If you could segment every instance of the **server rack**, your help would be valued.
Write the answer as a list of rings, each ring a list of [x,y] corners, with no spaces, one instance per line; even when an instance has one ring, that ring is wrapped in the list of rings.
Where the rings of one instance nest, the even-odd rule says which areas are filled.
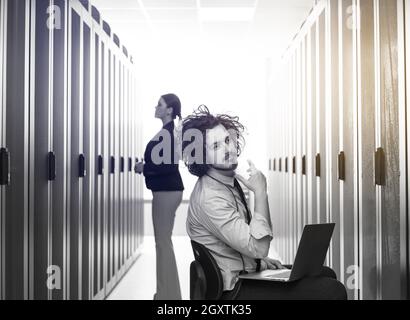
[[[409,88],[406,69],[408,53],[405,49],[409,42],[407,33],[410,2],[400,0],[323,0],[318,2],[284,56],[281,77],[282,83],[271,83],[269,87],[276,99],[270,99],[276,123],[272,126],[273,145],[269,146],[271,164],[277,159],[280,167],[270,166],[270,186],[280,196],[271,196],[271,206],[280,209],[272,213],[272,219],[278,226],[275,230],[278,234],[276,245],[285,262],[292,263],[295,253],[295,245],[300,239],[299,224],[337,222],[327,262],[335,270],[340,280],[345,284],[350,299],[390,299],[407,298],[409,286],[408,187],[408,139],[406,135],[408,123],[407,100]],[[289,170],[289,158],[296,164],[296,170]]]
[[[136,159],[141,152],[141,128],[134,127],[143,124],[136,118],[139,114],[135,68],[126,50],[94,7],[86,0],[3,0],[0,7],[0,175],[0,299],[104,299],[138,257],[143,231],[141,218],[143,208],[135,205],[142,198],[141,178],[132,171],[133,163],[124,159]],[[130,243],[132,238],[138,239],[133,247]]]

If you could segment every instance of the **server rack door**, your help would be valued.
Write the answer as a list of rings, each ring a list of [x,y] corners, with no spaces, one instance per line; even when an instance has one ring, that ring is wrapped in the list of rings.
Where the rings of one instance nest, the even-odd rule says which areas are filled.
[[[114,276],[117,277],[119,269],[120,269],[119,260],[120,253],[119,248],[120,241],[119,240],[119,172],[118,167],[116,164],[114,167],[114,173],[113,177],[114,181],[113,196],[113,208],[114,232],[113,230],[114,238]],[[120,64],[116,55],[114,55],[114,59],[115,71],[114,75],[115,79],[114,93],[115,93],[114,99],[113,114],[112,121],[114,122],[113,135],[113,156],[117,165],[119,157],[119,90],[120,86],[119,81],[120,69],[119,71]]]
[[[131,182],[131,197],[130,207],[132,219],[132,232],[131,236],[132,248],[133,257],[136,250],[135,240],[135,236],[136,232],[135,225],[136,216],[135,205],[134,205],[136,197],[136,182],[137,176],[134,172],[134,162],[137,155],[136,147],[135,143],[137,139],[134,133],[135,131],[134,124],[134,120],[135,116],[133,111],[135,107],[134,94],[135,89],[134,84],[132,77],[132,72],[130,78],[130,99],[131,97],[130,106],[130,136],[131,158],[131,162],[132,164],[130,176]]]
[[[134,227],[133,223],[134,223],[133,209],[132,205],[133,197],[135,196],[133,186],[134,188],[133,160],[131,160],[135,158],[135,152],[132,144],[135,139],[132,134],[132,108],[133,104],[132,97],[132,65],[128,75],[128,96],[129,100],[128,109],[128,145],[129,151],[128,155],[130,159],[131,168],[129,174],[129,209],[128,207],[130,219],[129,224],[130,224],[129,247],[129,253],[131,258],[133,258],[134,249],[133,242]]]
[[[138,218],[139,216],[138,223],[138,230],[139,246],[143,244],[144,217],[144,182],[142,176],[139,178],[138,199]],[[138,112],[137,114],[138,124],[137,129],[138,127],[138,136],[137,136],[139,147],[139,154],[143,155],[144,153],[143,145],[142,140],[143,134],[143,123],[142,119],[139,115],[141,114],[141,106],[138,102],[137,108]]]
[[[284,192],[283,205],[283,210],[282,214],[284,215],[285,228],[284,237],[286,246],[285,253],[285,259],[286,263],[290,263],[290,241],[289,237],[291,236],[290,232],[290,228],[289,200],[289,185],[288,176],[285,169],[286,165],[286,159],[288,154],[289,142],[289,114],[289,108],[284,109],[284,127],[283,152],[283,166],[282,168]],[[288,107],[291,94],[290,92],[291,86],[290,71],[290,67],[288,64],[287,69],[288,67],[287,92],[287,99],[286,103]]]
[[[135,77],[133,77],[134,91],[133,89],[134,105],[134,120],[135,130],[134,136],[135,140],[136,156],[139,157],[142,153],[141,148],[142,150],[142,139],[139,134],[139,130],[142,130],[139,123],[139,101],[137,97],[138,88],[137,83]],[[136,226],[136,247],[139,248],[140,242],[138,238],[140,233],[139,227],[140,221],[140,197],[142,178],[138,174],[135,178],[136,189],[135,198],[135,208],[136,222],[135,220]]]
[[[132,76],[132,91],[131,89],[132,99],[132,141],[134,153],[133,158],[134,162],[138,156],[139,158],[139,138],[137,134],[138,130],[137,125],[137,101],[135,97],[137,89],[136,84]],[[133,182],[134,186],[133,199],[133,214],[135,218],[134,221],[134,233],[133,237],[134,241],[134,251],[138,250],[138,243],[137,238],[138,230],[137,226],[138,220],[138,194],[139,190],[138,186],[139,182],[139,174],[133,174]]]
[[[50,1],[32,1],[32,50],[30,54],[32,58],[31,72],[32,76],[31,87],[30,130],[30,183],[29,187],[30,201],[30,241],[31,245],[30,252],[30,298],[46,300],[51,298],[51,293],[54,287],[47,282],[52,267],[52,211],[51,184],[55,179],[55,169],[56,157],[53,149],[52,132],[53,117],[52,106],[53,94],[52,90],[53,76],[53,46],[51,37],[54,29],[49,27],[47,21],[49,17],[48,12]]]
[[[132,165],[128,170],[128,181],[129,195],[127,201],[129,217],[129,237],[128,241],[129,245],[129,255],[132,260],[134,251],[133,240],[134,228],[133,221],[134,223],[133,209],[134,185],[133,162],[135,155],[132,144],[134,140],[132,133],[132,98],[131,71],[129,71],[128,76],[128,102],[127,119],[127,133],[128,137],[127,141],[128,153],[128,165]]]
[[[124,139],[125,149],[124,158],[125,166],[124,170],[125,188],[124,203],[126,215],[126,230],[125,259],[127,262],[127,266],[129,266],[130,250],[130,245],[129,241],[130,237],[130,214],[129,205],[131,193],[130,194],[129,163],[130,152],[129,143],[129,71],[127,66],[125,73],[125,81],[124,85],[125,91],[125,97],[124,124]]]
[[[122,155],[123,185],[123,193],[122,197],[123,207],[123,236],[123,261],[125,268],[129,267],[127,262],[128,258],[127,252],[128,248],[128,205],[127,207],[128,192],[127,183],[128,185],[127,172],[127,160],[128,150],[127,146],[126,123],[127,118],[126,114],[127,110],[127,73],[127,69],[124,62],[123,71],[123,106],[122,115],[123,117],[121,126],[122,130],[123,142],[122,141],[123,149]]]
[[[67,216],[66,205],[66,189],[67,178],[65,169],[67,166],[66,147],[67,95],[67,41],[66,34],[67,28],[66,24],[67,20],[67,2],[63,0],[54,0],[54,6],[52,9],[55,16],[53,32],[53,119],[53,147],[56,157],[56,180],[52,183],[52,244],[51,248],[52,252],[52,265],[57,267],[56,270],[60,270],[60,276],[61,284],[52,290],[52,300],[61,300],[66,298],[65,292],[66,264],[66,220]]]
[[[105,227],[104,204],[104,180],[100,178],[99,182],[97,199],[98,201],[98,210],[97,214],[98,230],[98,246],[97,244],[98,252],[98,288],[99,292],[98,297],[100,299],[104,298],[105,294],[105,256],[104,252],[105,248],[105,237],[104,233]],[[98,63],[95,65],[98,65],[98,98],[99,100],[98,105],[98,109],[101,113],[104,98],[102,90],[104,84],[103,83],[104,76],[103,72],[105,43],[101,37],[99,37],[99,50]],[[99,132],[98,140],[101,141],[102,132]]]
[[[107,197],[108,186],[107,184],[108,180],[102,176],[101,179],[101,193],[100,200],[101,206],[100,213],[102,217],[102,231],[101,235],[102,257],[101,261],[102,265],[102,285],[105,291],[105,297],[108,293],[106,288],[107,278],[108,263],[107,254],[108,250],[107,245]],[[104,143],[104,131],[106,127],[105,123],[103,121],[103,113],[106,107],[108,100],[108,96],[105,90],[107,78],[106,73],[107,72],[106,63],[107,56],[106,51],[106,45],[102,40],[101,45],[101,78],[100,90],[101,104],[101,108],[99,108],[100,114],[100,132],[99,141],[102,155],[105,151],[107,147],[103,145]]]
[[[113,77],[113,72],[114,68],[113,61],[113,57],[110,48],[107,47],[108,58],[107,65],[107,79],[108,101],[109,101],[104,112],[104,122],[106,125],[106,133],[104,136],[104,143],[107,147],[105,155],[107,167],[108,190],[107,203],[107,238],[108,242],[107,244],[108,248],[107,257],[108,262],[107,279],[107,290],[111,287],[111,283],[114,275],[114,238],[113,229],[114,225],[113,200],[113,195],[114,181],[110,166],[110,158],[113,153],[113,116],[112,112],[113,108],[113,88],[114,84]]]
[[[4,67],[2,66],[6,65],[5,52],[5,43],[6,38],[5,29],[5,25],[7,17],[5,13],[6,11],[6,2],[1,0],[0,5],[0,148],[5,149],[6,145],[3,139],[4,135],[3,132],[5,128],[4,115],[5,111],[5,107],[4,100],[5,94],[3,94],[3,87],[5,87]],[[4,300],[3,291],[3,239],[4,207],[5,200],[4,202],[5,185],[0,184],[0,300]]]
[[[292,235],[293,233],[292,242],[292,252],[291,261],[295,261],[294,260],[296,253],[298,238],[297,229],[298,231],[298,204],[297,181],[296,177],[293,173],[293,158],[297,151],[297,111],[299,95],[297,82],[298,76],[298,59],[299,51],[297,48],[294,53],[293,61],[292,88],[292,93],[293,99],[292,104],[290,121],[291,127],[291,149],[289,154],[288,163],[288,172],[291,182],[292,187],[291,188],[292,217]]]
[[[83,58],[83,119],[82,123],[83,131],[82,139],[83,143],[83,157],[80,158],[79,176],[83,184],[82,214],[81,229],[81,260],[80,264],[81,270],[81,277],[79,277],[79,300],[85,299],[89,300],[91,298],[90,291],[90,273],[92,264],[90,263],[91,247],[93,239],[92,220],[94,213],[98,208],[94,203],[95,163],[96,155],[95,146],[95,134],[94,129],[95,113],[94,109],[98,101],[95,97],[98,93],[96,80],[100,79],[98,76],[95,80],[92,76],[95,67],[92,67],[91,52],[92,41],[91,38],[91,28],[87,23],[83,22],[82,36],[83,38],[83,49],[82,54]]]
[[[116,178],[117,186],[116,191],[117,227],[116,231],[117,245],[117,252],[116,261],[118,268],[117,274],[120,278],[122,272],[123,242],[122,232],[123,224],[122,225],[123,220],[122,199],[121,199],[123,192],[121,165],[122,139],[121,128],[122,114],[121,116],[122,108],[122,87],[123,83],[122,78],[122,64],[119,49],[117,52],[117,66],[118,70],[117,77],[118,81],[117,86],[117,93],[116,116],[115,141],[116,141],[116,157],[118,164],[118,169],[116,173]]]
[[[290,244],[290,255],[288,259],[288,263],[291,263],[294,259],[295,254],[296,234],[295,232],[296,228],[296,213],[296,198],[295,181],[294,177],[292,173],[292,169],[291,165],[294,152],[295,148],[295,109],[296,97],[297,93],[295,83],[296,85],[296,52],[294,52],[290,61],[291,65],[290,94],[290,103],[288,111],[288,140],[289,144],[288,149],[286,163],[286,174],[288,179],[289,185],[289,193],[288,197],[289,211],[289,224],[288,228],[289,232],[288,237]]]
[[[93,217],[93,275],[92,273],[94,290],[92,297],[101,299],[104,286],[104,256],[103,252],[104,248],[104,209],[104,202],[103,195],[104,193],[103,178],[100,174],[96,179],[96,183],[94,187],[94,196],[93,194],[95,211]],[[98,144],[94,147],[96,154],[101,154],[101,131],[102,127],[99,119],[103,102],[102,97],[102,88],[104,76],[102,72],[102,66],[104,62],[102,59],[103,51],[103,44],[102,40],[98,34],[94,32],[94,38],[93,45],[94,49],[93,62],[95,70],[93,74],[95,85],[94,99],[95,99],[94,109],[97,113],[96,121],[98,122],[95,128],[95,138]]]
[[[124,133],[123,129],[124,113],[124,68],[121,57],[119,52],[119,68],[120,72],[119,77],[120,80],[119,85],[119,104],[117,109],[119,114],[118,123],[118,135],[119,151],[118,155],[119,167],[118,173],[119,179],[119,193],[118,197],[119,217],[119,227],[118,231],[119,245],[119,267],[121,275],[124,271],[124,234],[125,236],[124,223],[125,214],[124,207],[124,177],[123,166],[124,144]]]
[[[71,61],[70,66],[71,75],[70,80],[70,100],[69,104],[70,108],[68,125],[69,133],[68,153],[69,159],[69,165],[68,170],[69,174],[68,197],[69,210],[68,227],[68,232],[69,276],[68,295],[69,299],[78,299],[79,295],[80,263],[80,235],[81,215],[82,207],[81,202],[82,180],[81,182],[78,175],[79,169],[79,156],[82,152],[80,142],[80,122],[82,118],[82,84],[82,22],[79,14],[74,8],[70,8],[70,30],[69,35],[71,43],[70,54]]]
[[[320,178],[318,178],[317,194],[318,200],[318,223],[324,223],[328,222],[328,217],[326,205],[327,193],[327,181],[328,177],[326,175],[327,170],[326,157],[327,153],[326,146],[326,139],[327,135],[326,128],[326,117],[327,113],[326,104],[326,46],[326,20],[327,8],[320,16],[318,22],[318,57],[318,61],[317,66],[318,70],[317,107],[317,152],[320,156]]]
[[[345,169],[344,164],[339,162],[339,154],[342,151],[339,144],[340,128],[339,124],[342,110],[339,91],[341,86],[340,75],[341,64],[339,64],[339,39],[339,4],[338,0],[331,0],[329,9],[330,21],[328,38],[330,42],[330,57],[329,65],[331,77],[327,89],[326,89],[331,96],[330,99],[331,108],[329,110],[330,114],[329,117],[330,125],[329,134],[330,142],[329,146],[330,166],[330,171],[329,182],[331,190],[330,195],[330,221],[336,224],[331,243],[331,265],[339,280],[341,275],[340,254],[341,254],[340,247],[341,228],[340,219],[340,181],[343,181],[343,177],[339,176],[339,165],[344,167],[340,169]]]
[[[361,142],[359,146],[359,170],[361,178],[359,182],[360,188],[360,225],[361,259],[360,263],[361,273],[360,282],[362,283],[361,290],[361,298],[368,300],[377,298],[377,270],[376,247],[377,243],[376,238],[376,188],[374,182],[374,163],[373,154],[376,149],[375,140],[375,123],[376,89],[375,38],[374,1],[370,0],[360,0],[360,9],[361,15],[360,19],[359,38],[359,60],[358,69],[360,82],[359,85],[359,115],[361,115],[361,120],[359,124],[359,134]]]
[[[131,74],[131,88],[130,92],[131,98],[131,105],[130,112],[131,110],[130,121],[130,125],[131,137],[130,142],[132,150],[132,162],[133,164],[131,176],[132,183],[131,202],[131,210],[133,218],[133,232],[132,236],[133,250],[133,256],[137,248],[136,234],[137,232],[136,226],[137,214],[137,196],[138,189],[137,185],[138,181],[138,174],[135,173],[134,168],[138,154],[138,146],[137,142],[138,138],[136,134],[137,130],[136,125],[136,114],[135,110],[136,106],[136,102],[134,97],[136,89],[132,74]]]
[[[355,190],[356,186],[355,175],[357,171],[355,164],[356,151],[355,148],[355,115],[356,111],[355,92],[356,75],[354,58],[356,54],[354,46],[354,28],[345,22],[352,18],[351,14],[354,3],[351,1],[340,0],[341,10],[340,30],[342,38],[340,43],[342,47],[340,50],[341,57],[341,68],[342,72],[341,77],[342,84],[341,99],[341,106],[343,106],[341,124],[341,140],[340,145],[345,154],[346,172],[346,180],[341,183],[341,204],[343,209],[341,212],[341,227],[343,228],[341,253],[343,273],[341,279],[346,285],[349,299],[357,298],[357,291],[355,286],[349,285],[354,277],[357,264],[356,253],[357,255],[357,239],[356,220],[357,214],[355,202]]]
[[[316,123],[317,93],[317,80],[316,82],[317,74],[317,49],[316,45],[317,33],[317,26],[314,24],[311,29],[309,34],[310,38],[309,45],[309,72],[309,84],[310,82],[309,92],[308,121],[308,163],[308,179],[309,199],[310,203],[309,210],[309,222],[313,224],[318,223],[317,216],[317,179],[315,170],[316,166]]]
[[[137,138],[135,134],[135,129],[134,125],[135,121],[135,115],[134,111],[135,105],[134,95],[135,87],[133,80],[132,74],[131,72],[130,81],[131,81],[130,86],[130,94],[131,98],[130,109],[130,136],[131,156],[131,160],[133,164],[132,168],[131,177],[131,183],[132,187],[131,196],[131,212],[133,224],[132,226],[133,228],[132,237],[131,242],[132,240],[132,251],[133,257],[136,250],[135,237],[136,231],[135,227],[136,215],[135,200],[137,196],[137,185],[136,187],[137,179],[137,174],[134,173],[134,162],[137,156],[136,143]]]
[[[409,224],[407,202],[407,195],[408,189],[406,185],[408,182],[408,164],[406,158],[408,150],[406,146],[407,142],[406,107],[406,53],[406,39],[407,35],[406,28],[407,24],[406,19],[407,17],[406,12],[407,8],[405,2],[397,0],[397,20],[398,42],[397,46],[398,54],[398,89],[399,137],[400,177],[400,244],[401,286],[401,299],[409,299],[410,295],[409,270],[408,256],[409,258]]]
[[[302,232],[303,218],[303,207],[302,184],[302,179],[301,172],[298,159],[302,159],[302,141],[301,137],[302,127],[302,98],[303,100],[302,91],[302,72],[303,42],[302,40],[298,47],[297,58],[297,72],[296,76],[297,98],[297,102],[295,112],[296,127],[295,130],[295,138],[296,146],[295,153],[291,156],[293,157],[291,162],[292,170],[292,174],[296,180],[297,208],[296,235],[296,243],[295,254],[297,249],[299,240],[301,236]]]
[[[376,127],[380,126],[380,143],[377,145],[383,148],[385,155],[385,185],[378,188],[379,195],[381,203],[379,220],[380,234],[379,244],[381,281],[381,299],[401,299],[401,293],[401,280],[401,271],[400,256],[401,252],[400,235],[401,231],[400,226],[400,153],[398,141],[400,141],[399,122],[398,77],[398,38],[397,1],[379,0],[380,51],[380,117],[377,121]]]
[[[102,93],[102,106],[100,118],[101,118],[101,129],[100,133],[101,145],[101,155],[105,162],[106,160],[105,168],[108,168],[108,164],[107,160],[109,155],[109,119],[108,117],[111,98],[110,87],[110,78],[111,74],[110,69],[110,61],[111,57],[109,51],[109,45],[103,40],[101,44],[102,52],[102,76],[101,78],[103,82],[101,87]],[[104,232],[103,236],[104,240],[104,286],[106,290],[106,293],[108,293],[107,285],[110,278],[111,266],[110,253],[111,248],[110,227],[109,203],[110,199],[109,194],[109,170],[104,171],[103,169],[101,177],[103,185],[103,192],[102,196],[104,223]]]
[[[410,225],[409,212],[408,208],[405,207],[403,219],[406,221],[402,221],[402,227],[406,229],[406,231],[402,232],[403,241],[402,245],[403,253],[402,252],[403,260],[403,269],[402,273],[404,277],[404,281],[407,285],[407,289],[405,293],[407,299],[410,299],[410,267],[409,263],[410,251],[410,239],[409,235]],[[410,197],[410,182],[407,178],[409,170],[410,148],[410,133],[408,129],[404,138],[406,145],[401,147],[401,151],[405,153],[405,157],[407,158],[407,162],[402,163],[402,165],[406,166],[408,170],[400,170],[407,173],[402,178],[406,177],[405,187],[407,185],[407,190],[403,187],[404,194],[401,196],[401,200],[406,202]],[[405,46],[410,47],[410,33],[406,31],[410,30],[410,5],[409,0],[405,0],[404,7],[405,23],[403,27],[405,31]],[[410,74],[410,51],[405,49],[405,55],[404,59],[406,66],[402,68],[402,72],[405,72],[405,76],[406,80]],[[406,94],[404,103],[406,107],[410,104],[410,80],[406,82],[405,91]],[[407,112],[405,116],[400,117],[403,122],[404,118],[406,129],[410,124],[410,113]]]
[[[2,245],[3,299],[28,299],[29,295],[28,278],[28,207],[28,159],[29,151],[28,147],[29,129],[29,73],[30,5],[30,1],[22,0],[9,0],[1,1],[7,17],[4,26],[6,35],[4,39],[6,47],[5,52],[7,61],[5,73],[6,79],[3,89],[6,96],[3,100],[7,108],[3,114],[3,123],[8,125],[2,128],[4,141],[10,156],[10,185],[3,187],[3,218],[2,231],[3,241]]]
[[[302,187],[301,185],[302,199],[302,231],[303,233],[303,228],[308,222],[308,203],[306,167],[307,141],[307,75],[307,36],[305,36],[303,40],[302,48],[301,77],[301,92],[302,96],[301,109],[301,131],[299,137],[301,140],[301,153],[296,161],[300,163],[301,169],[300,168],[301,179]]]
[[[132,209],[132,196],[133,198],[132,190],[132,164],[133,152],[131,143],[132,139],[131,132],[131,79],[131,72],[128,68],[127,81],[127,97],[128,101],[127,106],[127,122],[126,120],[127,128],[127,147],[128,151],[127,154],[128,158],[127,159],[128,163],[127,166],[131,165],[128,169],[127,180],[128,178],[128,195],[127,199],[128,213],[128,258],[132,259],[133,254],[132,237],[133,224]]]
[[[110,86],[109,90],[110,98],[110,104],[107,113],[106,123],[108,124],[109,128],[109,164],[108,162],[109,168],[109,205],[108,203],[109,211],[108,227],[109,249],[109,258],[110,272],[107,280],[108,284],[108,288],[112,288],[114,286],[115,276],[117,269],[115,261],[116,249],[115,229],[116,225],[115,220],[116,215],[115,206],[115,176],[113,172],[113,166],[112,159],[115,152],[114,148],[115,144],[114,138],[115,120],[114,116],[116,93],[115,95],[116,79],[116,74],[117,70],[116,65],[116,58],[110,49],[109,54],[109,74]]]

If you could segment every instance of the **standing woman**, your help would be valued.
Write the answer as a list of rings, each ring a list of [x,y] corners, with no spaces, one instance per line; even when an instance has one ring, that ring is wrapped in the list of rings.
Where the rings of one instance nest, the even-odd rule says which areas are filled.
[[[177,267],[171,238],[175,219],[176,211],[182,200],[184,186],[179,171],[179,159],[175,156],[174,129],[175,128],[174,121],[177,117],[181,120],[181,103],[178,97],[173,94],[168,94],[161,97],[155,111],[155,117],[161,120],[163,124],[163,128],[148,144],[144,153],[145,165],[141,162],[136,164],[136,171],[145,175],[146,187],[152,191],[153,195],[152,210],[152,214],[156,247],[157,292],[154,296],[154,300],[181,300],[181,294]],[[170,142],[171,146],[165,145],[161,154],[157,155],[158,144],[162,144]],[[158,165],[158,161],[154,161],[159,157],[166,160]],[[163,140],[164,134],[172,139]],[[169,164],[166,159],[171,160]],[[170,154],[163,154],[170,151]]]

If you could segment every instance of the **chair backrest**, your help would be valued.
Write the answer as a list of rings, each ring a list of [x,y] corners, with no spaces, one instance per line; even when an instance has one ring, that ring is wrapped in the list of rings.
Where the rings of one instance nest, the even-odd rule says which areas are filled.
[[[221,298],[223,291],[223,279],[219,268],[216,262],[206,247],[194,241],[191,241],[195,259],[201,266],[205,276],[206,280],[205,300],[218,300]]]

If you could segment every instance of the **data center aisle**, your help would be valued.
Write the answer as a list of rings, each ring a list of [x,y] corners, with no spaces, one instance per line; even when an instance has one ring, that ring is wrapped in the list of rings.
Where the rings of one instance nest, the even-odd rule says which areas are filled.
[[[135,263],[106,300],[152,300],[156,284],[155,274],[156,270],[155,263],[155,242],[153,236],[145,236],[144,242],[140,256]],[[182,296],[183,300],[189,300],[189,275],[190,265],[194,258],[189,237],[184,236],[173,237],[173,241],[179,274]],[[269,257],[281,260],[275,249],[271,246]]]
[[[155,245],[154,237],[146,235],[140,256],[132,267],[109,296],[106,300],[152,300],[156,287]],[[182,297],[185,300],[189,300],[189,267],[194,258],[189,237],[180,236],[178,237],[173,237],[173,241],[179,274]]]

